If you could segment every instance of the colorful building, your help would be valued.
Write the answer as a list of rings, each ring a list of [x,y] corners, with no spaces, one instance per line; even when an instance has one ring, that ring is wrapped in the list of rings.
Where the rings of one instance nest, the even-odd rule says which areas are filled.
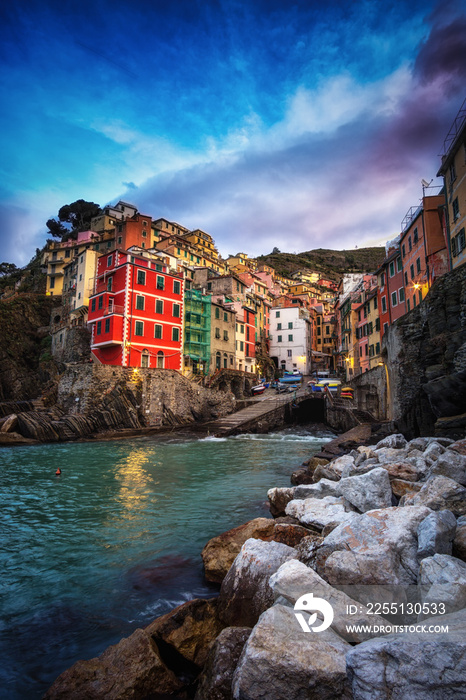
[[[405,288],[403,266],[399,236],[389,248],[387,256],[380,267],[377,271],[377,301],[381,339],[391,324],[406,313]]]
[[[466,220],[466,99],[462,105],[445,139],[444,144],[441,167],[437,175],[443,176],[445,184],[444,190],[446,205],[449,247],[451,267],[455,269],[466,262],[466,238],[465,234]]]
[[[271,324],[270,355],[278,369],[289,371],[298,370],[303,374],[308,375],[311,371],[312,345],[312,333],[308,310],[296,307],[274,307],[271,312]]]
[[[99,258],[94,293],[91,297],[88,318],[92,331],[91,351],[97,361],[105,364],[135,367],[155,367],[182,370],[183,306],[183,278],[168,272],[168,266],[160,256],[140,248],[134,247],[124,252],[117,250]]]
[[[203,294],[200,290],[192,289],[186,289],[185,294],[184,356],[184,374],[206,375],[209,373],[211,352],[211,296]]]

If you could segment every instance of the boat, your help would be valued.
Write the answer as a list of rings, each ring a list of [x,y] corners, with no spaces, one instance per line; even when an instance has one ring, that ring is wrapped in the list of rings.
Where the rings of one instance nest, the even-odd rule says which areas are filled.
[[[262,385],[259,385],[252,387],[251,392],[252,395],[259,395],[264,393],[265,389],[265,385],[264,384],[260,384]]]
[[[336,380],[325,379],[316,383],[311,380],[308,384],[313,392],[323,392],[326,388],[333,393],[337,393],[338,389],[341,385],[341,380]]]
[[[301,382],[301,381],[303,377],[301,374],[293,374],[289,373],[291,374],[286,374],[282,377],[279,380],[280,383],[296,383]]]

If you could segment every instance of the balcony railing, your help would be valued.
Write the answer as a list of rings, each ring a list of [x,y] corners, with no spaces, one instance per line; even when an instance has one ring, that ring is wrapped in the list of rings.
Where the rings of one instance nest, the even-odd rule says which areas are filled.
[[[124,315],[124,307],[122,306],[116,305],[113,305],[105,307],[104,311],[104,315],[109,315],[113,314],[120,315]]]

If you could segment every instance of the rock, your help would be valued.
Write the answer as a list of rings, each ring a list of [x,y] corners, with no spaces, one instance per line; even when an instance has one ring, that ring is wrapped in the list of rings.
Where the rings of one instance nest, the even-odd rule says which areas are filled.
[[[364,455],[366,459],[376,458],[376,453],[375,453],[373,448],[369,446],[358,446],[357,451],[362,455]]]
[[[398,461],[400,462],[386,463],[381,465],[388,472],[390,479],[401,479],[405,481],[416,482],[419,477],[418,471],[416,469],[413,465],[406,461]]]
[[[463,439],[455,441],[448,446],[448,449],[456,452],[463,455],[466,455],[466,439]]]
[[[404,436],[400,433],[401,434],[393,434],[386,437],[378,442],[375,446],[374,450],[377,451],[383,448],[402,449],[408,444]]]
[[[18,424],[18,419],[16,414],[11,414],[5,418],[1,425],[0,432],[7,433],[14,432]]]
[[[313,568],[332,585],[373,584],[416,584],[419,565],[417,557],[417,534],[418,524],[431,512],[424,505],[411,508],[394,507],[368,512],[340,525],[329,534],[315,554]]]
[[[444,554],[435,554],[434,556],[423,559],[420,566],[419,581],[421,592],[421,599],[423,603],[444,603],[448,614],[466,608],[466,563],[454,557]]]
[[[273,603],[273,595],[268,583],[270,577],[284,562],[297,556],[296,550],[281,543],[250,539],[245,542],[222,584],[219,597],[219,615],[225,626],[245,626],[252,627],[257,621],[261,613]]]
[[[294,491],[293,499],[320,498],[327,496],[337,496],[341,495],[339,482],[333,481],[326,479],[321,479],[319,482],[311,485],[307,485],[297,486]]]
[[[405,449],[399,449],[387,447],[376,449],[375,451],[379,464],[398,462],[403,460],[408,454]]]
[[[325,466],[328,462],[328,460],[324,458],[316,457],[318,456],[314,456],[309,459],[304,462],[303,461],[303,466],[307,467],[310,473],[313,473],[318,466]]]
[[[169,613],[158,618],[145,628],[145,632],[150,635],[157,644],[161,641],[176,650],[186,660],[200,667],[205,663],[211,645],[223,626],[217,618],[217,599],[206,600],[202,599],[193,599],[177,607]]]
[[[400,479],[394,479],[390,481],[392,492],[396,497],[400,498],[407,494],[413,494],[419,491],[422,487],[422,483],[416,482],[407,481]]]
[[[292,610],[282,605],[275,605],[262,615],[247,641],[234,675],[232,688],[234,700],[257,700],[261,698],[272,700],[350,700],[351,692],[347,682],[345,655],[351,647],[330,629],[321,632],[317,634],[306,633],[302,631]]]
[[[273,541],[281,543],[294,548],[301,542],[303,538],[307,538],[310,534],[309,529],[301,526],[298,524],[276,523],[273,532]]]
[[[452,479],[466,487],[466,456],[460,453],[450,449],[446,449],[437,459],[432,465],[430,470],[429,475],[442,475]]]
[[[363,475],[344,478],[338,484],[341,494],[344,498],[361,512],[391,506],[392,493],[390,483],[389,476],[386,470],[382,468],[376,468]]]
[[[443,510],[431,513],[418,525],[418,554],[419,558],[432,557],[435,553],[446,554],[452,554],[452,544],[456,530],[456,520],[453,514],[447,510]]]
[[[404,632],[366,641],[350,650],[346,657],[348,674],[351,683],[354,700],[440,700],[464,698],[464,693],[466,674],[466,637],[464,633],[466,622],[466,610],[459,613],[433,618],[423,621],[424,626],[443,624],[449,627],[449,634],[432,634],[425,632]]]
[[[313,483],[313,474],[309,472],[306,467],[302,467],[294,471],[293,470],[290,480],[292,485],[309,484]]]
[[[412,465],[415,469],[418,475],[418,479],[424,478],[428,473],[429,469],[429,465],[424,457],[422,452],[416,449],[414,449],[407,453],[407,456],[402,460]]]
[[[19,445],[34,444],[38,444],[38,441],[30,438],[27,438],[15,432],[8,432],[8,433],[0,431],[0,445]]]
[[[330,462],[325,466],[319,465],[314,472],[312,480],[314,484],[318,482],[322,479],[325,479],[333,481],[338,481],[341,475],[340,472],[333,470]]]
[[[194,700],[232,700],[232,685],[233,675],[244,646],[252,630],[247,627],[229,627],[222,630],[213,645],[205,667],[200,677],[197,691]]]
[[[332,524],[339,524],[359,516],[348,507],[343,498],[337,498],[328,496],[320,499],[312,498],[291,501],[286,508],[286,513],[291,516],[296,518],[305,525],[321,530],[326,526]]]
[[[414,450],[421,452],[425,450],[428,444],[428,438],[424,437],[418,437],[408,442],[406,447],[408,451],[408,453]]]
[[[79,661],[59,676],[44,696],[43,700],[101,700],[144,700],[158,693],[176,693],[183,685],[161,660],[157,646],[151,637],[144,630],[138,629],[130,637],[122,639],[118,644],[109,647],[98,657],[85,661]]]
[[[291,560],[282,565],[276,573],[272,575],[269,582],[274,594],[275,601],[281,597],[285,599],[294,606],[297,600],[307,593],[312,592],[315,597],[323,598],[333,607],[334,617],[331,627],[340,636],[350,643],[358,643],[379,634],[370,632],[356,631],[347,627],[351,626],[364,625],[368,627],[375,625],[388,624],[385,619],[377,615],[368,615],[365,607],[351,598],[343,592],[332,587],[313,570],[297,560]],[[357,611],[353,616],[348,614],[349,605],[354,605]]]
[[[354,457],[350,455],[344,455],[333,460],[327,465],[335,474],[340,475],[345,467],[354,467]]]
[[[315,552],[322,543],[325,538],[321,536],[316,534],[311,534],[301,540],[299,544],[296,546],[297,556],[298,560],[302,562],[306,565],[309,565],[309,562],[313,561]]]
[[[267,494],[270,505],[270,511],[273,517],[285,515],[285,510],[287,505],[294,497],[294,488],[276,488],[276,487],[268,490]]]
[[[453,548],[452,552],[454,556],[466,562],[466,519],[463,515],[463,517],[459,518],[457,522],[457,528],[455,536],[453,543]]]
[[[427,506],[433,510],[451,510],[456,516],[466,514],[466,488],[449,478],[444,476],[432,476],[426,482],[420,491],[413,496],[404,496],[399,505],[422,505]]]
[[[437,460],[445,451],[445,447],[444,447],[437,441],[435,440],[431,442],[430,441],[423,453],[424,459],[433,462]]]
[[[265,518],[257,518],[248,522],[211,539],[205,546],[201,553],[204,565],[206,579],[215,582],[221,582],[224,578],[245,541],[250,538],[266,540],[272,539],[275,524],[273,520]]]

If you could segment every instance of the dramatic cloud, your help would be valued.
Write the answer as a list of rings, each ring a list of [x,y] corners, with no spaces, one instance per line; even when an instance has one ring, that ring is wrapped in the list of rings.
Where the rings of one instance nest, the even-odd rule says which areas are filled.
[[[420,201],[420,179],[436,176],[443,140],[465,96],[466,18],[457,4],[414,0],[383,6],[373,0],[286,3],[282,0],[145,2],[110,4],[106,1],[72,0],[65,6],[52,0],[30,0],[25,4],[5,7],[0,80],[3,92],[0,114],[3,182],[2,258],[24,265],[45,239],[45,221],[65,203],[84,198],[104,204],[122,197],[153,218],[164,216],[191,228],[200,227],[213,235],[223,255],[243,250],[254,255],[278,247],[282,250],[299,251],[317,247],[340,248],[382,243],[395,235],[408,208]]]

